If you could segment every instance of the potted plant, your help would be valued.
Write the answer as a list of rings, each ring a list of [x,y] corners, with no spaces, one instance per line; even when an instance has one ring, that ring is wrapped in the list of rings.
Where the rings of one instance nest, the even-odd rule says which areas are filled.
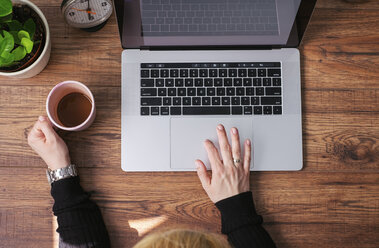
[[[49,27],[45,17],[39,8],[28,0],[0,0],[0,75],[5,76],[19,78],[27,78],[35,76],[44,69],[48,62],[50,56],[51,44]]]

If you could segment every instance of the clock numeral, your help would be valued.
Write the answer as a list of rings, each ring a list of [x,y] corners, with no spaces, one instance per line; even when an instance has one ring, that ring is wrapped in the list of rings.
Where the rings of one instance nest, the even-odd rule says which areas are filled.
[[[89,20],[94,20],[94,16],[90,15],[89,17],[88,15]]]
[[[69,12],[70,17],[71,16],[74,16],[76,14],[73,12]]]
[[[104,6],[102,7],[107,6],[107,2],[102,2],[102,4],[100,5]]]

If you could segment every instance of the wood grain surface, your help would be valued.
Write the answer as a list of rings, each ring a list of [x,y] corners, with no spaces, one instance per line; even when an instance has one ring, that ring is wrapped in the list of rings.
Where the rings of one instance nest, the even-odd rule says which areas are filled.
[[[95,33],[87,33],[67,26],[63,21],[59,10],[60,1],[46,0],[34,0],[44,13],[49,23],[52,35],[52,54],[48,65],[42,73],[31,79],[19,80],[0,77],[0,247],[52,247],[56,245],[56,224],[51,211],[53,202],[49,193],[50,188],[46,180],[43,161],[27,146],[26,137],[37,116],[45,113],[45,100],[50,89],[59,82],[71,79],[83,82],[93,91],[97,106],[97,117],[90,129],[78,133],[59,132],[69,146],[72,159],[80,168],[82,185],[99,205],[109,231],[113,247],[131,247],[144,235],[150,231],[168,227],[182,226],[219,232],[220,226],[219,214],[202,189],[195,173],[125,173],[120,170],[121,100],[121,47],[114,15],[103,29]],[[252,173],[251,185],[258,212],[263,215],[265,226],[279,247],[379,247],[379,44],[379,0],[319,0],[310,25],[301,48],[304,169],[298,172],[266,172]]]

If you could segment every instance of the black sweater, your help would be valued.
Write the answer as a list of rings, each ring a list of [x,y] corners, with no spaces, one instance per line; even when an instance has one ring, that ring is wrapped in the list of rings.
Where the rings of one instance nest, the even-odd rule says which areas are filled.
[[[71,177],[52,183],[51,193],[55,201],[53,208],[54,215],[57,215],[58,227],[57,231],[60,235],[60,247],[70,247],[74,248],[81,247],[97,247],[105,248],[110,247],[110,242],[107,230],[102,218],[101,212],[97,205],[89,199],[90,195],[82,190],[79,181],[79,177]],[[234,248],[246,248],[261,247],[270,248],[276,246],[269,235],[262,226],[262,217],[256,213],[251,192],[249,191],[220,201],[216,203],[216,207],[220,210],[222,219],[222,233],[227,235],[229,241]]]

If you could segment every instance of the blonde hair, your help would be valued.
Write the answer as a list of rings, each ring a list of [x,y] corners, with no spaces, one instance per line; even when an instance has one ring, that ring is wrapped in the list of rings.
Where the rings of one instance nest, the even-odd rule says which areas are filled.
[[[186,229],[175,229],[171,230],[162,232],[158,232],[150,234],[137,243],[133,248],[232,248],[224,237],[218,234],[197,231]]]

